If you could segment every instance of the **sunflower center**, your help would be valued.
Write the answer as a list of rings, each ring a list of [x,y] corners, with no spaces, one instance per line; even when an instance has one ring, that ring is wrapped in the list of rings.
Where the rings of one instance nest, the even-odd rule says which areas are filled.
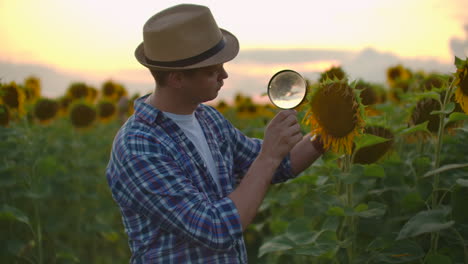
[[[312,100],[312,110],[316,115],[317,122],[322,126],[327,133],[335,137],[344,137],[354,129],[356,124],[356,112],[357,110],[354,101],[354,96],[348,85],[343,84],[331,84],[317,92],[317,93]]]

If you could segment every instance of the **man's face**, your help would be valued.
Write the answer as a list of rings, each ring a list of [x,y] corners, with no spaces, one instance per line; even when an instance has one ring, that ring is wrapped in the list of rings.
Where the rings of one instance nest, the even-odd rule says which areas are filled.
[[[219,64],[198,69],[194,72],[190,74],[186,74],[184,80],[184,90],[187,94],[188,98],[192,98],[195,103],[200,103],[212,100],[218,96],[218,92],[223,85],[225,81],[222,81],[228,77],[227,73],[224,69],[223,64]]]

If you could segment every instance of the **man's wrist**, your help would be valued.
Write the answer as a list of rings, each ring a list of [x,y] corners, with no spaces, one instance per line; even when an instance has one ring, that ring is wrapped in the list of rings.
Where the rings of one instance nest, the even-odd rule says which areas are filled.
[[[321,154],[323,154],[325,151],[324,145],[321,136],[318,134],[316,134],[310,137],[310,141],[313,146],[315,150]]]

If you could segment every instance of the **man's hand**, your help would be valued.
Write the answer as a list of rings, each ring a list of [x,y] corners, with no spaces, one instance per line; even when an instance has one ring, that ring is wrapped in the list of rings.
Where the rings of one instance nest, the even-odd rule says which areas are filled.
[[[283,110],[276,115],[270,122],[266,128],[261,151],[259,156],[263,158],[271,161],[278,165],[296,144],[302,139],[302,135],[296,114],[297,114],[295,110]]]

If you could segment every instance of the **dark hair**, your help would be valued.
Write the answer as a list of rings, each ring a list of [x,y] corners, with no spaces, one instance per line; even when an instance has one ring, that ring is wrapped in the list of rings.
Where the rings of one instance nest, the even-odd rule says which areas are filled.
[[[159,70],[149,69],[155,81],[158,86],[163,86],[166,84],[169,74],[175,72],[182,72],[184,75],[189,76],[193,76],[198,69],[199,68],[194,68],[196,69],[176,70]]]

